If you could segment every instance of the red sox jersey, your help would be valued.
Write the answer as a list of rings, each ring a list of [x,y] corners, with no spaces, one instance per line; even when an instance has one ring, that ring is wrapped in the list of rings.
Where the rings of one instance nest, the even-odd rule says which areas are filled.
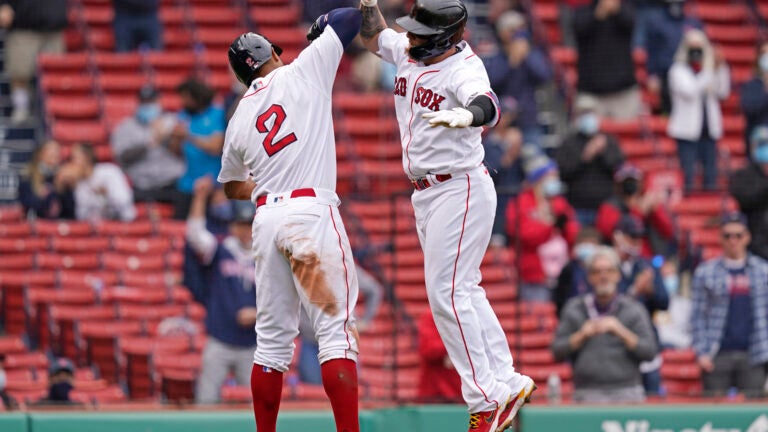
[[[403,166],[407,175],[412,178],[429,174],[439,174],[465,171],[479,166],[485,157],[481,141],[482,128],[477,127],[459,128],[431,127],[426,119],[420,118],[423,113],[441,110],[449,110],[455,107],[466,107],[476,96],[485,95],[491,97],[497,107],[496,97],[491,89],[487,73],[482,62],[464,40],[457,46],[461,51],[435,64],[427,66],[408,57],[407,52],[409,42],[405,33],[399,33],[391,29],[386,29],[379,34],[379,54],[383,60],[395,64],[397,69],[394,87],[396,114],[399,125],[403,157]],[[492,124],[498,123],[499,114],[498,109]]]
[[[336,183],[336,166],[335,143],[331,105],[331,92],[338,65],[343,53],[343,46],[333,28],[328,26],[320,37],[303,50],[295,61],[288,65],[276,69],[264,77],[256,79],[241,100],[227,128],[222,159],[222,168],[218,177],[218,182],[245,181],[250,177],[257,185],[252,194],[252,202],[261,195],[303,188],[315,187],[335,191]]]

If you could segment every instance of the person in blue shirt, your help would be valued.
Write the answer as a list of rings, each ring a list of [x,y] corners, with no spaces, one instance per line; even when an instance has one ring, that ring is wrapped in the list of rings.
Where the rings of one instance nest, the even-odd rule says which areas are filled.
[[[222,108],[213,104],[215,94],[213,89],[197,79],[191,78],[178,85],[177,92],[182,100],[183,108],[178,117],[178,122],[172,133],[170,146],[183,156],[187,165],[185,173],[178,179],[176,186],[180,193],[175,205],[175,217],[182,220],[188,213],[191,200],[194,182],[198,179],[205,176],[216,177],[221,168],[221,155],[226,125],[226,115]]]
[[[250,378],[256,341],[255,325],[256,319],[256,295],[253,259],[251,255],[251,226],[255,211],[254,203],[244,201],[232,201],[232,218],[227,236],[220,241],[206,227],[206,204],[213,189],[212,177],[202,177],[194,182],[194,192],[187,221],[186,241],[194,253],[192,266],[185,265],[185,272],[188,267],[198,267],[196,276],[202,279],[188,285],[196,301],[204,305],[207,311],[205,322],[208,338],[203,352],[202,367],[195,392],[196,402],[206,404],[218,402],[220,398],[220,388],[231,371],[237,383],[244,386],[250,385]]]

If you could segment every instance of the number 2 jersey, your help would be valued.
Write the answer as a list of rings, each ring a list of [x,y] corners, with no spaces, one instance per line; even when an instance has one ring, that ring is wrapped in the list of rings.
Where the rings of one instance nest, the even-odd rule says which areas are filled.
[[[264,77],[255,79],[241,100],[227,128],[222,159],[222,168],[218,177],[218,182],[245,181],[250,177],[257,185],[252,194],[252,200],[263,194],[281,192],[302,188],[320,188],[335,191],[336,183],[336,156],[331,101],[332,87],[343,51],[343,45],[333,28],[328,25],[322,34],[299,54],[297,59],[290,64],[276,69]]]

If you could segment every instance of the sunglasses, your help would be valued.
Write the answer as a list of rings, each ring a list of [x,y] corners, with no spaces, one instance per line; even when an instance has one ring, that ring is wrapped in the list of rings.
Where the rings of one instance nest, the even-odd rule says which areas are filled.
[[[745,233],[741,232],[737,233],[733,233],[723,232],[722,235],[723,239],[728,240],[733,238],[738,240],[742,239],[745,235]]]

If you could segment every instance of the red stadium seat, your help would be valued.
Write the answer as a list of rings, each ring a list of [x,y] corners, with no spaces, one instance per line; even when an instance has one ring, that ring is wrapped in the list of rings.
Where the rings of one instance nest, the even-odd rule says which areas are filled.
[[[108,249],[111,243],[110,239],[106,237],[74,238],[60,237],[53,237],[51,240],[51,249],[56,252],[61,253],[98,253]]]
[[[40,219],[35,222],[34,228],[37,235],[45,237],[52,236],[58,236],[63,237],[68,236],[72,236],[76,237],[81,236],[90,236],[92,232],[92,228],[89,222],[75,221],[66,221],[46,220]]]
[[[101,264],[99,256],[92,253],[69,254],[51,253],[38,253],[35,260],[37,268],[51,270],[65,269],[80,270],[97,270]]]
[[[135,254],[111,253],[106,253],[102,255],[103,266],[105,270],[111,270],[118,271],[122,270],[139,271],[159,271],[166,268],[164,257],[160,254],[151,254],[147,253]]]
[[[6,271],[10,270],[15,271],[27,271],[31,270],[34,264],[34,255],[30,253],[23,253],[19,254],[15,254],[10,256],[4,256],[0,261],[0,271]]]
[[[58,96],[50,95],[45,101],[46,113],[53,119],[94,119],[98,117],[101,110],[98,101],[87,95],[79,97],[62,95]]]
[[[115,272],[105,271],[92,271],[70,270],[64,270],[59,273],[59,285],[62,287],[92,287],[97,289],[100,287],[114,285],[118,283],[118,276]]]
[[[0,336],[0,355],[15,354],[23,353],[27,351],[27,348],[23,340],[20,336],[14,336]]]

